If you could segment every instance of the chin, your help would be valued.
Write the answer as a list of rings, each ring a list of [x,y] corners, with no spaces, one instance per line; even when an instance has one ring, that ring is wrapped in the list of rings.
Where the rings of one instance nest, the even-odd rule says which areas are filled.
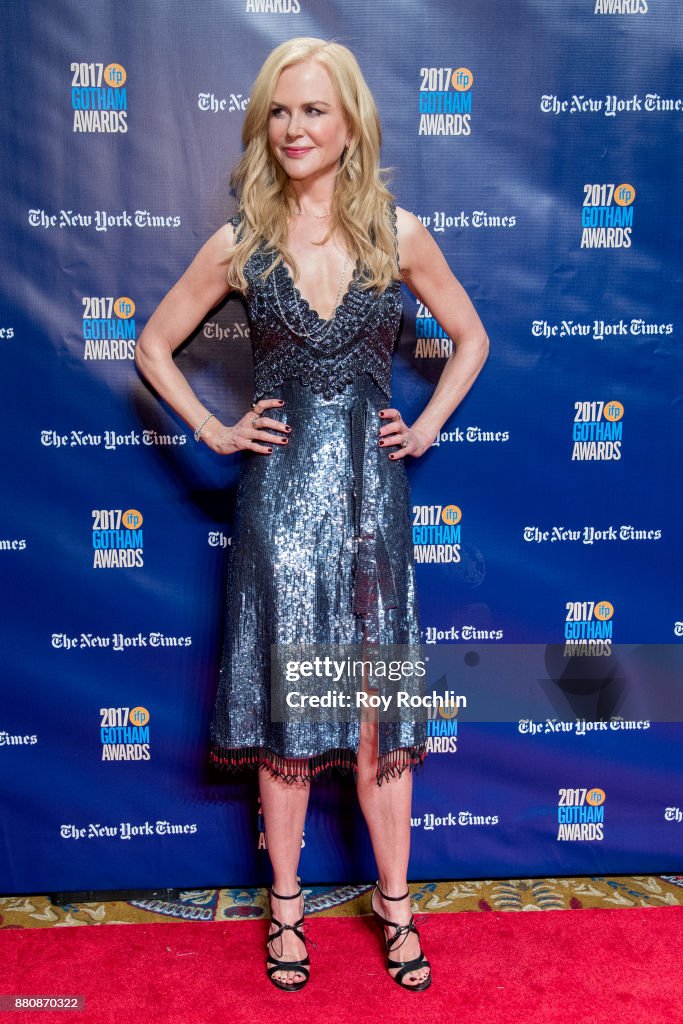
[[[297,180],[309,177],[313,174],[315,174],[316,168],[302,167],[298,162],[292,161],[291,163],[288,161],[280,165],[289,178]]]
[[[312,176],[315,172],[307,169],[305,170],[302,168],[295,167],[293,168],[284,168],[289,178],[297,180],[301,179],[305,179]]]

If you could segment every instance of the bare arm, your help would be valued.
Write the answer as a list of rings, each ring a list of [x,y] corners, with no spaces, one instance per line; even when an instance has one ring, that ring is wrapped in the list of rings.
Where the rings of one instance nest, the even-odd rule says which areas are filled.
[[[402,279],[419,301],[425,304],[441,326],[453,340],[453,351],[445,364],[431,399],[409,429],[400,418],[380,430],[385,446],[399,443],[406,436],[409,445],[395,449],[390,457],[399,458],[409,454],[417,457],[430,447],[441,428],[469,391],[487,358],[489,346],[487,334],[467,294],[450,269],[440,249],[428,231],[415,216],[397,207],[397,228]],[[391,434],[400,434],[399,440],[392,440]]]
[[[193,431],[202,423],[210,412],[195,395],[189,383],[173,360],[173,354],[211,309],[223,300],[231,289],[226,280],[234,238],[232,225],[226,224],[207,240],[185,272],[162,300],[148,321],[136,345],[135,360],[141,374],[188,425]],[[228,455],[246,447],[266,454],[268,442],[280,440],[280,436],[272,437],[265,432],[264,427],[273,427],[281,431],[283,426],[276,421],[261,416],[258,429],[252,426],[253,412],[248,412],[235,426],[227,427],[214,417],[207,422],[201,433],[202,440],[215,451]],[[261,400],[259,410],[278,404],[275,400]]]

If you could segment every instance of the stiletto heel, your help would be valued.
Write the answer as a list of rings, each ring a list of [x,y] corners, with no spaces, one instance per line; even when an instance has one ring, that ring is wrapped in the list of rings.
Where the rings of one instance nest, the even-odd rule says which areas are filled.
[[[374,906],[374,890],[371,899],[371,908],[374,916],[381,924],[387,955],[387,970],[399,969],[396,974],[391,976],[402,988],[417,991],[425,991],[431,984],[432,977],[430,964],[421,949],[419,956],[409,961],[398,961],[391,959],[389,955],[400,936],[404,936],[399,946],[404,942],[410,932],[414,932],[419,938],[419,932],[414,922],[414,916],[411,912],[409,924],[401,925],[389,921],[377,912]],[[403,982],[404,976],[426,967],[430,968],[430,974],[422,981],[415,984],[407,984]],[[377,880],[375,889],[383,899],[391,901],[400,901],[409,896],[409,889],[401,897],[390,897],[383,893]],[[396,929],[395,934],[388,939],[384,931],[385,925]]]
[[[275,986],[284,991],[298,991],[304,987],[309,980],[310,972],[310,961],[308,954],[303,960],[293,961],[277,959],[269,948],[275,939],[281,938],[285,930],[291,930],[305,944],[310,941],[300,928],[304,923],[304,915],[292,925],[282,923],[275,917],[272,911],[272,898],[281,899],[294,899],[302,895],[301,880],[297,878],[299,885],[298,891],[290,896],[283,896],[276,893],[271,887],[269,891],[272,923],[279,925],[278,929],[269,936],[266,944],[268,952],[267,961],[267,972],[270,980]],[[290,971],[305,974],[304,980],[288,983],[275,979],[273,975],[279,971]]]

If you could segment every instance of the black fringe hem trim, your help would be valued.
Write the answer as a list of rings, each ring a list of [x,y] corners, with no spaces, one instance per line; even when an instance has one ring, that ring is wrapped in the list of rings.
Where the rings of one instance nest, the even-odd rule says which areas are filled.
[[[415,775],[419,769],[423,767],[427,752],[426,743],[418,746],[399,748],[379,757],[378,764],[377,781],[379,785],[390,778],[399,778],[407,768]]]
[[[307,782],[336,771],[347,778],[350,774],[356,782],[358,771],[356,754],[348,748],[336,748],[308,758],[287,758],[265,747],[224,748],[211,743],[209,750],[208,761],[210,766],[224,772],[235,773],[245,769],[261,769],[289,784],[302,781]],[[379,785],[391,778],[399,778],[407,768],[414,773],[423,765],[427,752],[426,745],[398,748],[378,757],[377,781]]]

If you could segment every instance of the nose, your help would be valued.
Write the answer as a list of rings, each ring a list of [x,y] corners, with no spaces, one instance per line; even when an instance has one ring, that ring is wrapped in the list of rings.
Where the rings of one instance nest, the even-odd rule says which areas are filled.
[[[301,134],[302,130],[300,119],[300,115],[297,111],[293,111],[290,117],[287,126],[287,138],[295,137]]]

